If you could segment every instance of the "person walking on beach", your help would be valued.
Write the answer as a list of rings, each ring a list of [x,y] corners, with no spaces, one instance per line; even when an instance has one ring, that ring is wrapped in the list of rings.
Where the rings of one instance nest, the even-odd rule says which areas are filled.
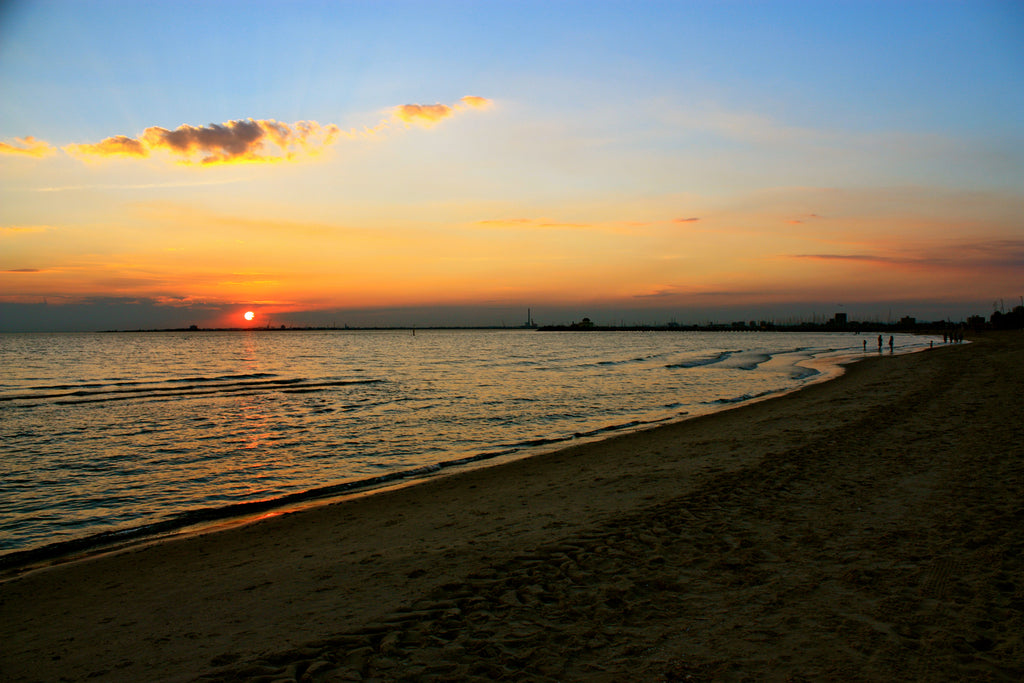
[[[878,349],[879,353],[882,353],[883,339],[882,335],[879,334],[877,339],[878,343]]]
[[[863,349],[866,354],[866,340],[863,340]]]
[[[890,350],[890,353],[893,353],[894,349],[894,339],[892,335],[891,335],[888,342]]]

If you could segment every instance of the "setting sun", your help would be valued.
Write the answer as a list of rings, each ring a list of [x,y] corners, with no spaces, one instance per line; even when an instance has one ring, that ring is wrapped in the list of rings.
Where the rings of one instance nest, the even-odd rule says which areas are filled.
[[[243,317],[244,317],[246,321],[251,321],[254,319],[255,315],[253,311],[248,311],[246,312],[245,312]]]

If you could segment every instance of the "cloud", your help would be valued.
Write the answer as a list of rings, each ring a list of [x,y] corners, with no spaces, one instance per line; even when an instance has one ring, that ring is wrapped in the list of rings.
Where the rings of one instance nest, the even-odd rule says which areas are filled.
[[[681,292],[674,288],[664,288],[652,292],[635,294],[634,293],[633,298],[667,298],[680,296]]]
[[[301,121],[290,124],[271,120],[244,119],[203,126],[182,125],[172,131],[161,127],[148,127],[138,139],[121,135],[109,138],[98,143],[68,145],[64,149],[67,153],[80,158],[117,156],[146,157],[157,151],[167,152],[183,164],[210,164],[282,161],[311,156],[334,143],[341,131],[334,123],[323,126],[314,121]]]
[[[406,125],[420,125],[426,127],[430,127],[451,116],[455,113],[466,108],[485,109],[492,105],[492,101],[486,98],[475,96],[464,96],[459,102],[451,106],[438,103],[429,105],[417,104],[406,104],[398,106],[392,109],[392,116]]]
[[[689,217],[687,218],[677,218],[673,219],[673,222],[678,223],[684,223],[697,222],[701,220],[699,217]]]
[[[488,227],[510,227],[574,229],[591,228],[601,227],[597,224],[585,223],[558,222],[545,219],[521,218],[511,218],[507,219],[489,219],[476,221],[476,225]]]
[[[484,109],[489,108],[493,103],[492,101],[486,98],[477,96],[465,96],[459,101],[470,107]]]
[[[812,254],[795,254],[788,257],[795,259],[830,262],[842,262],[871,264],[894,267],[913,268],[969,270],[1011,269],[1016,270],[1024,267],[1024,240],[1008,239],[995,239],[976,242],[961,241],[956,243],[933,246],[907,247],[902,253],[882,254],[855,253],[851,254],[820,253]]]
[[[799,225],[809,221],[821,218],[820,214],[813,213],[803,215],[799,218],[790,219],[785,222],[791,225]]]
[[[156,183],[100,184],[56,186],[28,188],[24,191],[41,193],[90,190],[127,190],[150,189],[173,189],[187,187],[204,187],[242,182],[240,178],[227,179],[215,179],[199,181],[185,181]]]
[[[52,154],[55,150],[51,145],[32,136],[28,136],[21,138],[14,138],[13,144],[0,142],[0,154],[6,154],[28,156],[39,158]]]
[[[863,254],[797,254],[791,256],[791,258],[807,260],[830,261],[844,261],[893,264],[910,262],[910,259],[901,259],[883,256]]]
[[[46,225],[28,225],[24,226],[20,225],[0,225],[0,237],[7,235],[37,233],[45,232],[51,230],[51,227]]]
[[[394,108],[393,113],[395,118],[407,124],[417,124],[425,126],[430,126],[452,115],[454,110],[449,106],[441,104],[426,105],[414,104],[405,104]]]
[[[415,125],[430,127],[460,111],[471,109],[486,109],[492,105],[492,100],[477,96],[465,96],[454,104],[406,104],[390,109],[390,117],[372,128],[344,131],[336,124],[322,125],[315,121],[281,122],[270,119],[242,119],[202,126],[182,125],[172,130],[156,126],[147,128],[137,137],[118,135],[93,143],[68,144],[61,149],[78,159],[97,159],[113,157],[146,158],[156,153],[167,153],[180,164],[191,165],[291,161],[313,157],[332,145],[341,137],[353,138],[375,136],[385,131],[397,122],[406,126]],[[16,140],[20,146],[0,143],[0,152],[41,156],[53,151],[52,146],[27,137]]]
[[[20,268],[16,269],[8,269],[1,272],[7,273],[35,273],[44,272],[39,269],[35,268]]]
[[[148,156],[149,152],[142,142],[136,139],[121,135],[109,138],[95,144],[69,145],[63,149],[75,156],[130,156],[143,157]]]
[[[714,299],[736,297],[760,296],[769,292],[765,289],[753,290],[701,290],[690,287],[680,287],[670,285],[648,292],[633,294],[632,298],[643,299],[676,298],[681,299],[699,299],[703,297],[709,297]]]
[[[511,218],[507,219],[489,219],[477,221],[478,225],[498,226],[515,225],[527,225],[535,223],[534,219],[528,218]]]

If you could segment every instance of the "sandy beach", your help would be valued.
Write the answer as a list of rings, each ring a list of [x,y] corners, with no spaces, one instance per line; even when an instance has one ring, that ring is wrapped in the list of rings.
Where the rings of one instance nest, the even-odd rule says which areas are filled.
[[[98,680],[105,681],[397,681],[700,681],[704,680],[1011,681],[1024,679],[1024,333],[1003,333],[907,356],[877,356],[853,365],[842,378],[774,399],[659,428],[223,529],[23,572],[0,582],[0,679],[14,681]]]

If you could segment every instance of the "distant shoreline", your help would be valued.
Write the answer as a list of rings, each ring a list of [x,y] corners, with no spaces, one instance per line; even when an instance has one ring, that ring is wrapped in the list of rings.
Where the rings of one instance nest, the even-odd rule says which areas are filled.
[[[908,324],[889,323],[852,322],[841,326],[827,323],[771,324],[756,326],[729,324],[685,325],[677,324],[655,325],[625,325],[615,326],[568,324],[533,326],[348,326],[341,327],[329,326],[225,327],[207,328],[196,326],[184,328],[113,329],[96,331],[103,334],[124,333],[212,332],[295,332],[318,331],[348,332],[367,331],[482,331],[487,330],[555,332],[740,332],[814,332],[867,333],[895,332],[927,334],[965,328],[964,323],[947,323],[937,322]]]

